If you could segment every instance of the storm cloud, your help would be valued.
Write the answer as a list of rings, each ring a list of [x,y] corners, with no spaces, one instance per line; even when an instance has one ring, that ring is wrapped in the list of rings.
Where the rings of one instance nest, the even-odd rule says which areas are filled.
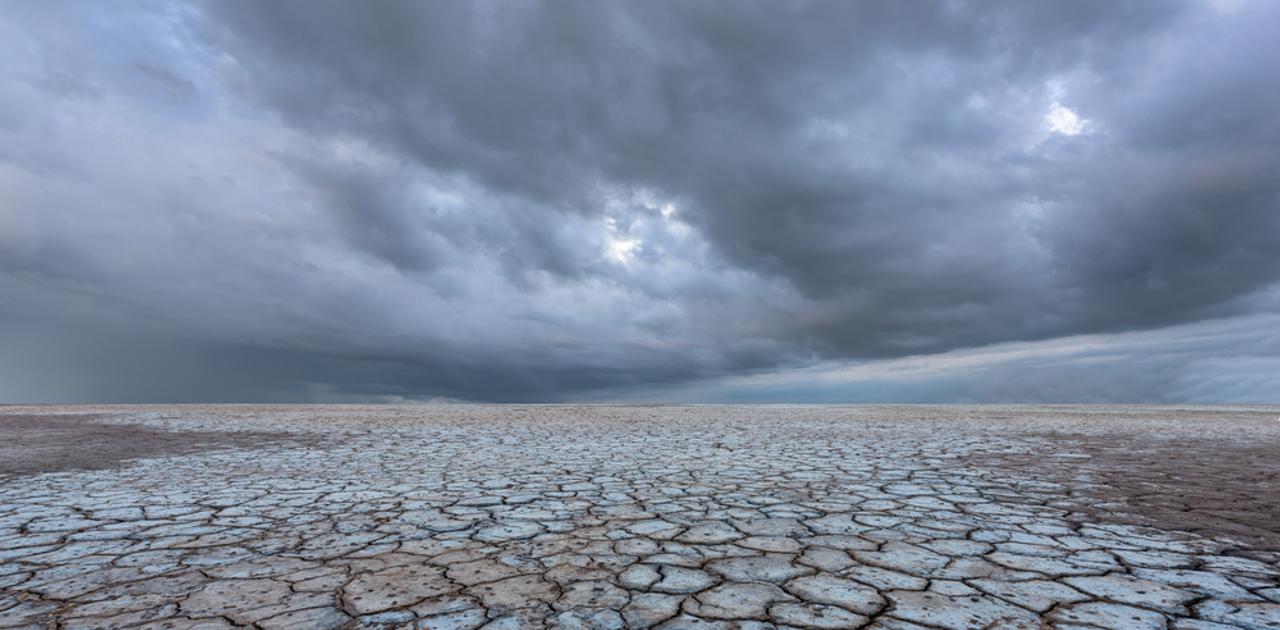
[[[1218,401],[1275,399],[1280,274],[1280,48],[1270,44],[1280,4],[1256,1],[812,3],[406,2],[10,3],[0,22],[0,398],[7,400],[643,400]],[[989,357],[991,367],[914,371],[899,388],[903,360],[947,367],[954,356]],[[1060,349],[1081,339],[1110,339],[1130,349],[1105,355]],[[1009,343],[1039,359],[1007,364]]]

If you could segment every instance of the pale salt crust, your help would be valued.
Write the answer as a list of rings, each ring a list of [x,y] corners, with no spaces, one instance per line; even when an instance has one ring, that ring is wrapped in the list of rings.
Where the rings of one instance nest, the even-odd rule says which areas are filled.
[[[108,470],[51,472],[0,478],[0,627],[141,627],[668,628],[1280,628],[1280,553],[1226,537],[1126,525],[1080,512],[1065,499],[1072,483],[1090,484],[1091,455],[1047,438],[1050,433],[1164,439],[1211,436],[1223,444],[1276,445],[1280,432],[1276,407],[355,407],[176,406],[172,407],[6,407],[0,414],[109,414],[107,421],[181,430],[293,432],[309,440],[130,461]],[[983,464],[999,454],[1039,453],[1067,473],[1060,478]]]

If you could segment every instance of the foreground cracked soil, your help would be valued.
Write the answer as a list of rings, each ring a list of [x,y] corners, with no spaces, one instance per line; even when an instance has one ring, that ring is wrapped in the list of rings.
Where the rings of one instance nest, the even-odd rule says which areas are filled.
[[[1280,408],[1127,407],[230,407],[0,408],[0,598],[0,627],[309,628],[880,628],[1280,628]]]

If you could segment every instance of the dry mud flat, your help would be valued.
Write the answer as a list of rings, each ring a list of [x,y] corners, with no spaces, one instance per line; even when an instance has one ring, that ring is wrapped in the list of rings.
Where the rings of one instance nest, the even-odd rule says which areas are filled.
[[[1280,628],[1280,407],[229,407],[0,407],[0,627],[313,628],[858,628]]]

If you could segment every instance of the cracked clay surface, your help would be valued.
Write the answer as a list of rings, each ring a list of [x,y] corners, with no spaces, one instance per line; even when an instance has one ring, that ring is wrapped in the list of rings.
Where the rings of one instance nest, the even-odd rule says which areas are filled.
[[[1280,629],[1280,407],[797,407],[177,406],[173,407],[0,407],[0,628],[874,628],[886,630],[953,628]]]

